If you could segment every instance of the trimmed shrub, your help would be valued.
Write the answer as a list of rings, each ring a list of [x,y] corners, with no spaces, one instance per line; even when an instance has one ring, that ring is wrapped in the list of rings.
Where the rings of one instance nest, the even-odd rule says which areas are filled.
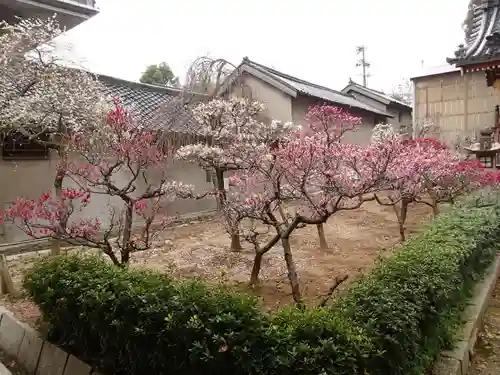
[[[347,316],[364,328],[376,348],[382,351],[382,355],[372,354],[368,365],[370,375],[403,374],[421,374],[428,370],[441,350],[451,344],[456,327],[460,322],[460,314],[476,283],[495,256],[500,238],[499,206],[478,209],[466,204],[441,215],[427,231],[404,244],[389,260],[382,262],[368,275],[360,279],[351,289],[349,294],[339,304]]]
[[[107,264],[96,258],[70,256],[48,259],[37,265],[25,279],[25,286],[39,306],[50,327],[49,339],[84,360],[98,367],[106,374],[313,374],[330,373],[351,375],[362,371],[365,355],[371,351],[370,343],[360,328],[355,327],[341,315],[326,309],[312,311],[293,309],[284,310],[272,318],[261,312],[255,299],[220,287],[214,288],[192,281],[175,281],[159,273],[135,271]]]
[[[423,374],[429,369],[440,350],[451,344],[463,308],[474,286],[494,257],[500,237],[500,208],[497,202],[491,207],[477,208],[473,199],[443,213],[427,231],[399,247],[390,259],[379,262],[371,272],[354,283],[348,294],[331,307],[306,309],[285,308],[270,316],[262,312],[254,298],[237,293],[221,286],[211,287],[195,281],[179,281],[162,274],[115,267],[96,258],[71,256],[47,259],[36,265],[26,277],[25,286],[41,310],[50,327],[49,339],[108,374],[233,374],[376,375]]]

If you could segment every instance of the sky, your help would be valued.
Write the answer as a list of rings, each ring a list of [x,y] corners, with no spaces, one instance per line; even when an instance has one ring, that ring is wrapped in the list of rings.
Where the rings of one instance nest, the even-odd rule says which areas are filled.
[[[189,64],[198,57],[206,55],[227,60],[237,65],[245,55],[252,60],[297,77],[338,90],[347,85],[349,78],[361,83],[360,68],[356,69],[356,45],[366,45],[366,59],[371,63],[368,87],[388,91],[404,79],[420,73],[423,68],[446,64],[446,57],[452,56],[458,44],[464,40],[461,25],[466,13],[468,0],[307,0],[255,0],[249,1],[223,0],[97,0],[100,14],[67,32],[63,40],[71,45],[71,58],[94,72],[134,81],[138,80],[147,65],[166,61],[182,81]]]

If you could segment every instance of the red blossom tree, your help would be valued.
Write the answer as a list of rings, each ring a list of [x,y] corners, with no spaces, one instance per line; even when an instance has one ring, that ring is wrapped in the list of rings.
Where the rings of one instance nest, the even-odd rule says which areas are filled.
[[[398,222],[401,240],[405,241],[405,225],[410,204],[417,203],[429,205],[433,210],[434,216],[439,213],[438,204],[443,203],[453,203],[458,197],[468,194],[474,190],[489,184],[495,178],[477,161],[460,160],[459,156],[438,140],[430,138],[420,138],[403,141],[400,136],[384,126],[380,126],[375,131],[375,138],[393,142],[397,156],[393,160],[393,164],[388,168],[387,179],[387,190],[374,196],[380,205],[393,206]]]
[[[100,248],[116,265],[128,263],[132,252],[148,249],[157,230],[153,230],[153,222],[159,215],[164,213],[166,203],[177,197],[191,198],[193,190],[191,186],[167,180],[167,166],[170,156],[153,132],[146,128],[121,106],[119,100],[115,98],[113,107],[99,127],[93,133],[80,133],[72,137],[68,145],[75,158],[60,165],[58,171],[75,184],[76,188],[64,187],[61,194],[44,193],[38,200],[18,199],[4,213],[4,219],[13,223],[33,238],[55,238],[71,244]],[[122,203],[119,208],[109,204],[109,223],[103,223],[96,217],[87,218],[85,210],[95,196],[118,197]],[[140,230],[138,236],[133,234],[134,224],[138,224]],[[166,222],[164,218],[159,224],[161,228]],[[115,253],[114,249],[119,249],[120,259]]]

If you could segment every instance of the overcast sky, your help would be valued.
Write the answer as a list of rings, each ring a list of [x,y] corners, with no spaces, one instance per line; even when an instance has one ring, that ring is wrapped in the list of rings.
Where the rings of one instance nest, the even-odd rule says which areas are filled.
[[[456,46],[464,39],[461,24],[465,16],[468,0],[306,0],[255,0],[249,1],[223,0],[97,0],[101,13],[69,32],[65,39],[71,42],[74,56],[92,71],[130,80],[137,80],[148,64],[166,61],[182,80],[189,63],[201,55],[223,57],[237,65],[245,55],[255,61],[310,81],[339,90],[347,84],[349,77],[361,83],[360,70],[356,68],[356,45],[366,45],[367,58],[372,64],[368,86],[389,91],[394,84],[419,72],[423,61],[425,66],[445,65],[447,57],[452,56]]]

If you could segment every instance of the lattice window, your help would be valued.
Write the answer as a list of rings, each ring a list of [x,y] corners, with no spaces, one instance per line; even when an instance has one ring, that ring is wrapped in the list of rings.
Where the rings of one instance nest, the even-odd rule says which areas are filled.
[[[480,157],[479,160],[486,168],[492,168],[492,158],[490,157]]]

